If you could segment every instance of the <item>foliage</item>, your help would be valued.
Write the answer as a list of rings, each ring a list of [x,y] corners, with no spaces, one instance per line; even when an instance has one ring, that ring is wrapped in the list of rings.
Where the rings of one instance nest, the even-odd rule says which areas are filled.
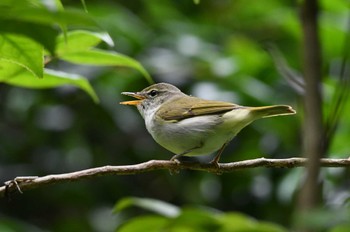
[[[141,118],[135,109],[117,104],[123,100],[119,92],[140,90],[152,82],[147,72],[158,82],[171,82],[187,93],[209,99],[225,100],[247,105],[290,104],[299,112],[295,117],[283,117],[258,121],[242,131],[224,152],[221,162],[241,160],[263,156],[282,158],[300,155],[300,124],[303,114],[299,97],[280,74],[266,48],[272,44],[281,53],[289,68],[302,75],[300,56],[301,33],[298,15],[298,4],[293,1],[228,1],[220,0],[198,1],[96,1],[69,1],[1,0],[0,5],[0,174],[2,182],[22,175],[46,175],[105,165],[132,164],[153,159],[168,159],[173,155],[158,146],[146,131]],[[155,172],[142,175],[102,178],[30,191],[22,195],[15,195],[10,203],[1,198],[0,219],[0,230],[17,231],[110,231],[116,228],[127,230],[142,223],[152,228],[167,226],[181,227],[186,224],[194,228],[211,228],[232,229],[232,223],[253,229],[267,227],[282,231],[293,226],[296,220],[294,213],[296,195],[303,177],[302,169],[251,169],[218,176],[207,173],[184,171],[174,175],[164,172]],[[339,83],[339,62],[349,50],[344,49],[344,41],[348,33],[348,2],[344,0],[323,0],[320,17],[320,34],[323,47],[323,80],[325,116],[332,111],[333,97]],[[310,227],[336,232],[348,230],[349,169],[322,169],[324,198],[321,213],[310,214]],[[348,132],[350,128],[350,106],[348,100],[329,153],[329,157],[345,157],[348,153]],[[118,201],[125,204],[121,213],[112,215],[112,207]],[[174,207],[176,216],[165,215],[162,210],[155,210],[156,205],[161,208]],[[324,223],[329,214],[342,219],[333,224]],[[144,209],[133,214],[131,205],[141,205]],[[200,161],[206,162],[212,157],[200,157]],[[154,214],[144,214],[145,207]],[[89,97],[99,104],[93,105]],[[124,198],[132,195],[139,198]]]
[[[1,68],[0,75],[0,81],[12,85],[30,88],[50,88],[65,85],[73,85],[87,92],[95,102],[98,102],[98,98],[95,92],[85,77],[68,73],[62,71],[58,72],[48,68],[44,68],[44,64],[49,65],[50,61],[59,59],[65,61],[77,64],[90,65],[102,65],[121,66],[134,68],[138,70],[151,82],[150,76],[140,64],[140,63],[124,55],[118,53],[95,48],[99,43],[104,42],[113,46],[113,42],[107,33],[95,32],[84,30],[77,30],[67,31],[67,28],[75,25],[98,28],[93,19],[79,11],[70,11],[64,10],[59,2],[51,1],[51,5],[56,3],[55,9],[50,9],[40,4],[40,1],[22,1],[19,5],[17,1],[6,1],[2,3],[0,10],[3,14],[0,17],[0,21],[7,25],[3,30],[0,36],[0,64]],[[23,30],[22,26],[14,28],[14,24],[26,24],[26,27],[31,27],[31,31]],[[57,24],[61,27],[62,34],[58,35],[59,31],[54,29]],[[42,78],[42,80],[35,80],[33,77]],[[39,35],[32,33],[36,31],[40,31]]]
[[[121,225],[119,231],[125,232],[149,230],[154,231],[218,231],[222,232],[227,231],[235,232],[233,231],[279,232],[288,231],[281,227],[270,223],[259,222],[239,213],[228,212],[226,213],[220,212],[212,209],[195,207],[185,207],[180,209],[175,206],[153,199],[127,198],[119,201],[115,207],[115,212],[120,212],[131,206],[135,206],[158,213],[158,215],[151,215],[139,216],[126,222],[127,223]]]

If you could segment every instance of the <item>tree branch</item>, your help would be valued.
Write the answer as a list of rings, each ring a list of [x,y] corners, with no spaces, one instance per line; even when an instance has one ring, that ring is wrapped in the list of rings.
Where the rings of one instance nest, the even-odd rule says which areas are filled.
[[[20,192],[53,184],[77,181],[99,176],[116,175],[129,175],[142,173],[151,171],[168,169],[172,172],[176,172],[183,169],[190,170],[197,170],[210,172],[216,174],[230,172],[237,170],[259,167],[278,168],[292,168],[306,166],[308,162],[305,158],[272,159],[261,158],[256,159],[227,163],[223,163],[218,166],[204,163],[190,163],[186,162],[182,163],[177,163],[172,161],[160,160],[153,160],[138,164],[133,165],[113,166],[104,166],[68,173],[50,175],[39,177],[18,177],[12,180],[5,182],[4,186],[0,186],[0,197],[8,196],[13,193]],[[350,158],[346,159],[321,159],[320,163],[322,167],[350,167]]]

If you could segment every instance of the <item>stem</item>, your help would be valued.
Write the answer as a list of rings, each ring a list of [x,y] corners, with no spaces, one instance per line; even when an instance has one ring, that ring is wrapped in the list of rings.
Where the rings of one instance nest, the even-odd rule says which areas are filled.
[[[308,158],[309,161],[306,168],[306,176],[299,197],[299,211],[308,211],[316,207],[320,200],[321,194],[321,189],[319,183],[320,160],[324,153],[324,135],[322,111],[321,80],[321,68],[322,64],[321,57],[321,48],[318,33],[318,22],[317,18],[318,14],[318,0],[304,0],[301,6],[301,20],[303,32],[303,59],[305,86],[304,104],[305,112],[303,147],[303,155]]]

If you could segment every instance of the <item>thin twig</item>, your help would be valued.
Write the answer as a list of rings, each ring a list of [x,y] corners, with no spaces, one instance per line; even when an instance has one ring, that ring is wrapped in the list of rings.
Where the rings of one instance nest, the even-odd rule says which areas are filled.
[[[13,193],[18,191],[23,192],[30,189],[42,187],[47,185],[77,181],[98,176],[117,175],[129,175],[138,174],[155,170],[169,170],[175,172],[183,169],[190,170],[199,170],[217,174],[220,173],[232,172],[236,170],[239,170],[258,167],[279,168],[292,168],[305,166],[308,160],[304,158],[272,159],[258,158],[249,160],[227,163],[223,163],[218,166],[202,163],[177,163],[172,161],[160,160],[153,160],[138,164],[133,165],[111,166],[104,166],[68,173],[50,175],[39,177],[28,176],[16,177],[15,179],[5,182],[5,185],[0,187],[0,197],[8,196]],[[320,162],[322,167],[350,167],[350,158],[346,159],[321,159]]]

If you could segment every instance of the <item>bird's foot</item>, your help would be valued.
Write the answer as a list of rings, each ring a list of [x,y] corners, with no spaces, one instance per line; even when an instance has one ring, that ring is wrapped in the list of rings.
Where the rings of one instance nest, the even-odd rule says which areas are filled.
[[[174,155],[170,160],[170,161],[175,163],[176,166],[178,166],[181,162],[177,159],[182,155]],[[171,175],[177,174],[179,173],[179,169],[177,168],[171,168],[169,171]]]
[[[216,159],[214,158],[213,160],[209,162],[210,166],[211,164],[215,170],[215,172],[217,175],[221,175],[223,173],[220,169],[220,165]]]

